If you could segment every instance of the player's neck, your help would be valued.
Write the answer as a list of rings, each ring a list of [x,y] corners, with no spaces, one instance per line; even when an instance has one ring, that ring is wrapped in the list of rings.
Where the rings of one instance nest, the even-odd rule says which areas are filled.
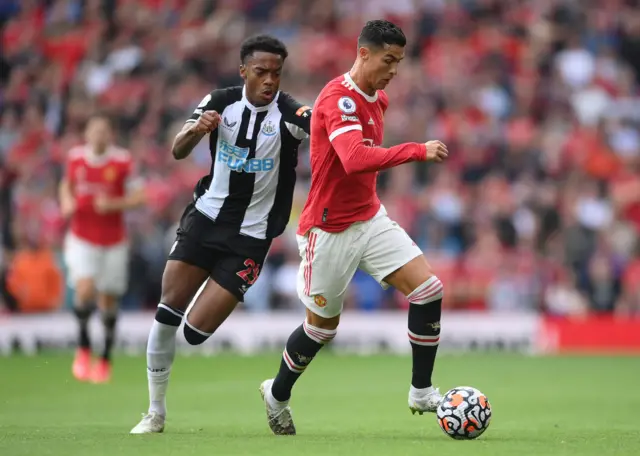
[[[108,149],[108,146],[95,146],[91,145],[90,144],[89,149],[92,155],[96,157],[101,157],[105,155]]]
[[[356,61],[349,74],[353,81],[358,87],[360,90],[369,96],[375,96],[377,92],[375,88],[370,86],[366,79],[365,74],[363,70],[359,61]]]

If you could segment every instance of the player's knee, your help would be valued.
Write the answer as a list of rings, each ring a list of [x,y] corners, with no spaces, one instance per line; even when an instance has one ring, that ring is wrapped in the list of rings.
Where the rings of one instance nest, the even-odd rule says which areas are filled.
[[[199,345],[205,342],[212,334],[200,330],[194,326],[186,319],[183,331],[186,341],[191,345]]]
[[[157,308],[155,316],[155,320],[160,323],[165,325],[177,327],[181,324],[185,313],[168,305],[163,303],[160,303]]]
[[[444,288],[443,284],[437,276],[431,275],[428,279],[412,291],[407,297],[411,304],[423,305],[435,302],[441,302],[444,292]]]
[[[312,325],[305,320],[303,323],[303,330],[307,337],[319,344],[323,345],[327,344],[332,341],[335,337],[337,333],[337,327],[333,327],[332,329],[327,329]]]
[[[87,306],[91,304],[95,297],[95,289],[93,281],[89,279],[84,279],[77,282],[75,288],[75,299],[78,307],[83,307]]]
[[[190,297],[185,293],[181,293],[177,290],[175,291],[170,289],[162,292],[160,302],[164,303],[168,306],[182,313],[186,310],[190,301]]]

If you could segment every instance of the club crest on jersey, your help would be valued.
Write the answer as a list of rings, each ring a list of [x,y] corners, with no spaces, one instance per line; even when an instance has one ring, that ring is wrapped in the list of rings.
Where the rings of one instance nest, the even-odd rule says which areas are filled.
[[[103,175],[104,180],[108,182],[112,182],[116,179],[117,173],[116,169],[114,167],[110,166],[104,170]]]
[[[344,96],[340,98],[338,102],[338,106],[341,111],[346,114],[351,114],[355,112],[356,110],[356,105],[355,101],[351,98],[346,96]]]
[[[318,307],[323,308],[326,306],[327,302],[326,298],[324,296],[320,295],[315,295],[314,298],[314,302]]]
[[[272,136],[276,134],[277,130],[275,125],[270,121],[266,121],[262,126],[261,131],[264,135],[268,136]]]

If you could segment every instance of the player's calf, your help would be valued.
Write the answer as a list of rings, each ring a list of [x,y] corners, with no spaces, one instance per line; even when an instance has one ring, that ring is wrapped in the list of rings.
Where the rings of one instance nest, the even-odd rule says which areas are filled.
[[[206,332],[199,329],[189,322],[189,319],[187,318],[184,325],[183,330],[184,336],[187,342],[191,345],[199,345],[203,343],[210,337],[214,334]]]
[[[190,345],[199,345],[205,342],[229,316],[236,307],[239,301],[239,297],[228,290],[231,288],[228,280],[226,288],[213,279],[209,279],[206,284],[190,309],[183,329],[185,338]]]
[[[74,312],[78,325],[78,347],[72,367],[72,371],[75,378],[81,381],[86,381],[90,379],[91,375],[91,342],[89,332],[89,322],[95,308],[94,297],[94,285],[92,279],[83,279],[77,281],[74,286],[75,297]]]
[[[324,329],[311,325],[305,321],[290,335],[283,353],[279,371],[273,383],[271,390],[274,398],[279,402],[286,403],[289,399],[291,395],[291,391],[296,381],[305,370],[322,347],[333,339],[337,333],[336,329]]]
[[[182,311],[173,308],[161,302],[157,308],[154,321],[149,335],[147,347],[147,371],[150,403],[149,414],[156,414],[164,417],[166,413],[166,393],[171,369],[175,356],[175,342],[177,330],[182,321],[184,315]]]
[[[435,411],[440,400],[440,393],[433,388],[431,379],[440,338],[441,327],[440,323],[442,308],[443,284],[436,276],[432,276],[407,296],[410,302],[408,321],[408,336],[412,347],[413,363],[413,372],[409,397],[409,405],[413,412]]]

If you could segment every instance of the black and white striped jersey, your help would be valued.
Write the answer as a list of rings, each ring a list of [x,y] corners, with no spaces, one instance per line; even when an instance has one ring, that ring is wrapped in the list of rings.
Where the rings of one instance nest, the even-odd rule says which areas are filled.
[[[237,229],[240,234],[259,239],[272,239],[283,232],[289,220],[296,177],[299,144],[309,135],[310,127],[311,109],[299,103],[285,92],[278,92],[270,104],[256,108],[246,99],[244,87],[233,87],[213,91],[204,98],[187,122],[195,122],[202,113],[208,110],[215,110],[221,115],[219,127],[210,134],[210,146],[212,161],[209,184],[204,193],[197,198],[196,209],[218,224]]]

